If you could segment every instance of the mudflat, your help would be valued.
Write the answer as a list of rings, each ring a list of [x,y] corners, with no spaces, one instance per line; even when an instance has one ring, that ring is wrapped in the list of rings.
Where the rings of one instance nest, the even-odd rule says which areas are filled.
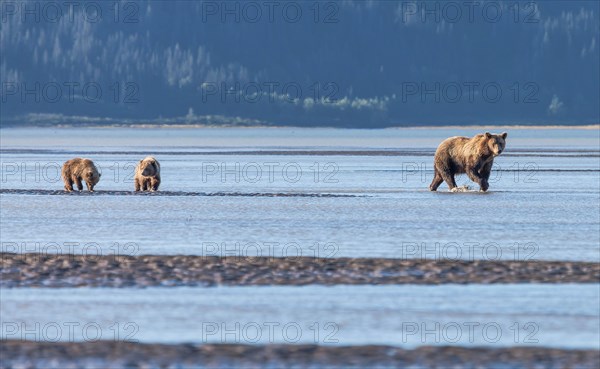
[[[51,343],[7,340],[0,343],[1,367],[33,368],[42,366],[46,368],[89,367],[134,368],[162,367],[209,368],[280,368],[287,367],[310,368],[363,368],[367,367],[390,368],[410,367],[419,368],[534,368],[598,368],[600,364],[600,353],[596,350],[569,350],[533,347],[471,348],[449,346],[425,346],[410,350],[388,346],[345,346],[340,347],[312,345],[249,345],[233,344],[201,345],[184,344],[170,345],[106,341],[86,342]]]
[[[0,253],[0,286],[4,288],[25,287],[133,287],[186,286],[307,285],[311,284],[328,285],[343,284],[356,285],[472,283],[490,284],[497,283],[600,283],[600,263],[556,261],[470,261],[372,258],[325,258],[303,257],[278,258],[272,257],[229,257],[174,255],[146,255],[136,256],[15,253]]]

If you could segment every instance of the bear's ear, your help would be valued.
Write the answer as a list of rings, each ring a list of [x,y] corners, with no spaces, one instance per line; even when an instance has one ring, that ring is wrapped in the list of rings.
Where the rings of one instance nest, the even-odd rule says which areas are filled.
[[[501,135],[503,139],[506,139],[507,135],[507,132],[503,132]]]
[[[491,133],[489,132],[485,132],[485,134],[484,134],[486,138],[491,138]]]

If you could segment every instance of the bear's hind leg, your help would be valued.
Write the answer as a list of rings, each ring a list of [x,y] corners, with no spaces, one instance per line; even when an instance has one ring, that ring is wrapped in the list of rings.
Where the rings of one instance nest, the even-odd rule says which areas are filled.
[[[450,191],[454,190],[457,186],[455,181],[454,174],[452,173],[446,172],[442,172],[441,175],[443,179],[447,184],[449,188]]]
[[[443,179],[438,170],[436,169],[434,169],[434,177],[432,182],[429,187],[430,191],[436,191],[443,181]]]
[[[73,182],[71,178],[64,177],[64,186],[66,191],[68,192],[72,192],[73,190]]]

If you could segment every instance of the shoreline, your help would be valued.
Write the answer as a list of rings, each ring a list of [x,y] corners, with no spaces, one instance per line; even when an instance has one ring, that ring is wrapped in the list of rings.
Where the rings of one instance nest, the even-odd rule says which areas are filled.
[[[468,368],[530,368],[534,367],[555,368],[597,368],[600,364],[600,353],[596,350],[574,350],[539,347],[469,348],[457,346],[424,346],[413,349],[377,345],[361,346],[279,345],[207,344],[202,345],[188,344],[175,344],[171,345],[112,341],[47,343],[30,341],[2,340],[0,346],[2,357],[2,368],[18,367],[23,368],[43,367],[62,368],[74,365],[81,367],[142,368],[156,367],[235,368],[265,367],[270,368],[290,367],[319,368],[365,368],[369,367],[392,368],[406,367],[427,368],[453,367]]]
[[[428,285],[445,284],[568,283],[600,283],[600,263],[588,262],[544,261],[469,261],[371,258],[323,258],[301,257],[287,258],[234,256],[230,257],[171,255],[142,255],[138,256],[54,254],[26,253],[0,253],[0,288],[38,287],[43,288],[89,287],[130,288],[163,287],[266,286],[285,285],[297,286],[310,285],[380,285],[415,284]]]
[[[596,130],[600,129],[600,124],[560,125],[526,125],[522,124],[484,125],[436,125],[394,126],[374,128],[321,126],[265,125],[224,125],[192,123],[188,124],[150,123],[130,123],[98,124],[33,124],[24,123],[0,126],[0,130],[5,129],[42,128],[53,129],[118,129],[122,128],[129,129],[233,129],[283,129],[306,130],[355,130],[359,131],[408,130],[436,130],[459,129],[496,130],[508,130],[512,129],[519,130],[560,130],[564,129],[583,130]]]

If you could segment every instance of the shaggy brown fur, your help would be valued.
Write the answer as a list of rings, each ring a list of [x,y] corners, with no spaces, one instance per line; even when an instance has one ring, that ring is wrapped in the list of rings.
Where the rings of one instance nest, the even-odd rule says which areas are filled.
[[[160,164],[153,156],[149,156],[144,159],[140,161],[136,168],[135,173],[134,179],[135,191],[157,191],[161,181],[160,172]]]
[[[502,153],[505,147],[506,131],[500,135],[487,133],[477,135],[472,138],[464,137],[452,137],[445,140],[440,144],[436,151],[434,161],[434,178],[430,186],[430,191],[436,191],[440,184],[444,181],[448,184],[450,190],[454,192],[457,187],[454,178],[455,174],[466,173],[471,180],[479,185],[481,191],[487,191],[489,184],[488,182],[494,158]]]
[[[65,162],[62,168],[62,176],[64,183],[65,190],[69,192],[73,191],[73,184],[75,183],[79,191],[83,190],[82,180],[85,181],[88,190],[93,191],[94,187],[99,181],[101,175],[91,159],[74,158]]]

